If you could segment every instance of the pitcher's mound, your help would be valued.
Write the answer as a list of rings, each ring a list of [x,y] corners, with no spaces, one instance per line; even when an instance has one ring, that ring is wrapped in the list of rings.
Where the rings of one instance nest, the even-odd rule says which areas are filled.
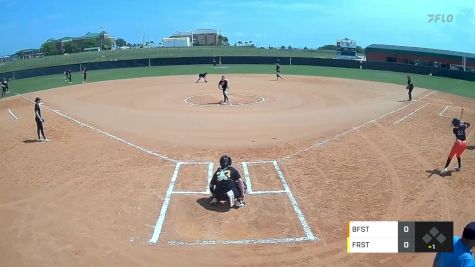
[[[250,105],[263,103],[266,99],[264,97],[251,95],[235,94],[228,94],[229,102],[224,104],[222,102],[223,98],[221,94],[206,94],[202,95],[199,95],[187,97],[184,102],[194,106],[215,106],[224,105],[231,106]]]

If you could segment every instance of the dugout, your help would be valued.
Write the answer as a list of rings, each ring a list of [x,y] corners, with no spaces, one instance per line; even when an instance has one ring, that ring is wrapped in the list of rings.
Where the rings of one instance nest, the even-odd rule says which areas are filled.
[[[427,67],[453,70],[460,71],[475,72],[475,54],[445,50],[425,48],[377,44],[373,44],[365,48],[366,60],[370,62],[379,62],[405,64],[409,65]]]

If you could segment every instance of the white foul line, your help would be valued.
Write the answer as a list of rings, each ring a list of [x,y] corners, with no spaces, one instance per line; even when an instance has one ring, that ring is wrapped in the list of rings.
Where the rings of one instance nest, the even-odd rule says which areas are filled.
[[[188,242],[184,241],[168,241],[169,244],[174,246],[179,245],[242,245],[265,244],[272,244],[293,243],[311,241],[315,241],[305,237],[300,237],[296,238],[264,239],[257,239],[235,240],[201,240]]]
[[[423,99],[428,96],[437,92],[436,90],[435,90],[431,92],[416,100],[418,100],[419,101]]]
[[[11,115],[12,116],[16,119],[18,119],[16,115],[15,117],[15,115],[9,108],[8,110]]]
[[[395,122],[394,123],[394,124],[398,124],[404,120],[411,116],[420,110],[424,108],[428,105],[430,104],[428,103],[426,103],[426,104],[410,113],[399,120]]]
[[[314,236],[309,225],[308,224],[303,213],[298,206],[298,205],[297,201],[293,195],[287,182],[276,160],[273,163],[279,177],[284,187],[284,189],[287,193],[292,206],[302,226],[306,236],[309,240],[318,240],[318,238]]]
[[[171,198],[176,181],[178,176],[178,172],[181,165],[180,161],[176,165],[174,172],[171,178],[169,186],[167,190],[165,198],[161,209],[160,214],[157,220],[152,237],[149,242],[155,244],[157,244],[159,239],[165,218]]]
[[[323,145],[346,135],[347,134],[357,130],[365,126],[369,125],[394,113],[401,110],[406,108],[414,104],[413,102],[398,108],[392,111],[382,115],[378,117],[360,125],[351,128],[343,132],[339,133],[338,133],[334,136],[326,139],[318,143],[310,145],[310,146],[302,150],[301,150],[289,155],[281,157],[281,159],[290,159],[303,153],[315,148],[319,147]],[[437,92],[435,90],[425,95],[418,100],[420,100],[428,96]]]
[[[86,127],[97,132],[116,140],[126,144],[137,149],[154,156],[156,156],[162,159],[176,163],[179,162],[176,160],[168,157],[157,153],[152,151],[152,150],[134,144],[126,140],[99,129],[96,128],[62,113],[58,110],[54,110],[44,105],[43,106],[44,108],[53,112],[65,118],[75,122],[81,126]],[[29,101],[34,103],[35,102],[21,94],[17,94]]]

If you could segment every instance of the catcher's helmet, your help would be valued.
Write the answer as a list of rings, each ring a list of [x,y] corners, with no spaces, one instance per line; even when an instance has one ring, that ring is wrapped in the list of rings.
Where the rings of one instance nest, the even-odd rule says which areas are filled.
[[[227,155],[223,155],[222,157],[221,155],[220,161],[220,165],[222,169],[223,169],[231,165],[232,163],[232,159]]]
[[[453,118],[451,122],[453,124],[451,125],[458,126],[459,126],[461,122],[459,119],[455,118]]]

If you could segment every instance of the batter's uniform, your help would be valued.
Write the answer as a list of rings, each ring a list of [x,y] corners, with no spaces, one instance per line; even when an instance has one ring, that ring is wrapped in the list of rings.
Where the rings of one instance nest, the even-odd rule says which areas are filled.
[[[235,198],[242,198],[241,192],[238,185],[239,180],[241,176],[237,170],[231,166],[228,166],[224,168],[219,167],[212,177],[209,188],[213,196],[219,201],[228,200],[226,193],[231,190],[233,191]]]
[[[457,158],[458,164],[458,168],[454,169],[457,171],[460,171],[462,166],[461,157],[461,156],[467,147],[466,140],[466,135],[465,133],[466,129],[470,127],[470,124],[466,122],[463,122],[458,119],[454,118],[452,121],[452,125],[454,126],[453,131],[454,135],[456,136],[456,140],[450,152],[448,157],[444,168],[441,172],[441,174],[445,174],[448,170],[448,166],[449,166],[452,159],[455,155]]]
[[[456,140],[449,154],[448,158],[452,159],[455,156],[460,157],[463,153],[467,147],[466,140],[466,132],[465,134],[466,129],[470,127],[470,123],[464,122],[459,126],[455,128],[453,128],[453,132],[456,137]]]
[[[229,99],[227,95],[227,91],[229,87],[228,82],[227,80],[221,80],[218,85],[218,87],[222,90],[224,99],[223,102],[227,102]]]

